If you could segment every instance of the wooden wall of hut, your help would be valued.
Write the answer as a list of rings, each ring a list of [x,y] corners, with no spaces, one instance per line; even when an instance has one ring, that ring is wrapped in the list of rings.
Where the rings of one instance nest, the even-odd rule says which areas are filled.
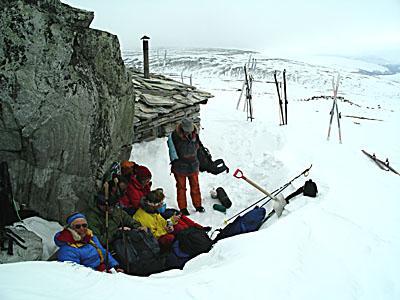
[[[178,82],[161,75],[157,75],[151,74],[149,79],[144,78],[141,72],[130,69],[130,71],[135,88],[136,99],[135,110],[133,143],[152,140],[159,137],[164,137],[168,135],[185,116],[192,119],[196,125],[200,126],[200,104],[206,104],[209,98],[214,97],[210,93],[201,91],[190,85]]]

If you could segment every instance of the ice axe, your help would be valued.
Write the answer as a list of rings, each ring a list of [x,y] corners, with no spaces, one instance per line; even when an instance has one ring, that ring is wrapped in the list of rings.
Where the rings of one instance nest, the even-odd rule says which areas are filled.
[[[244,176],[243,173],[240,169],[238,169],[234,172],[233,176],[239,179],[243,179],[251,185],[269,197],[273,200],[273,209],[279,218],[281,216],[284,209],[287,203],[284,198],[283,195],[279,194],[276,197],[271,194],[253,181]]]

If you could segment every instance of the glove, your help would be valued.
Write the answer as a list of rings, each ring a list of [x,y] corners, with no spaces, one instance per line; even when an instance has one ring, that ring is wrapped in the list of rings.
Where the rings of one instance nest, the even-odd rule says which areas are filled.
[[[206,232],[208,232],[213,228],[210,226],[206,226],[204,228],[203,226],[203,230]]]

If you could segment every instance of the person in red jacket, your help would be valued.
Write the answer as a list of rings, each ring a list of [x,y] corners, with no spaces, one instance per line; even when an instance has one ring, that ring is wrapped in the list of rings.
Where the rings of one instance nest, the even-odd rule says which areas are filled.
[[[152,183],[151,181],[152,175],[150,171],[147,167],[143,166],[137,166],[135,171],[135,175],[130,176],[130,181],[125,191],[125,193],[119,200],[120,205],[129,215],[133,215],[140,206],[140,200],[144,197],[150,193]]]

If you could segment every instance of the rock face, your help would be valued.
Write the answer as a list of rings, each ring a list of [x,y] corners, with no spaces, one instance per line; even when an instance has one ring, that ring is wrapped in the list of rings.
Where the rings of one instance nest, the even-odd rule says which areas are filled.
[[[109,33],[88,28],[93,18],[93,13],[73,8],[56,0],[9,0],[0,2],[0,161],[7,161],[12,179],[14,197],[17,202],[27,204],[29,208],[36,210],[45,218],[63,221],[70,212],[83,208],[96,189],[96,182],[114,160],[128,158],[133,135],[134,101],[134,88],[122,60],[117,37]]]

